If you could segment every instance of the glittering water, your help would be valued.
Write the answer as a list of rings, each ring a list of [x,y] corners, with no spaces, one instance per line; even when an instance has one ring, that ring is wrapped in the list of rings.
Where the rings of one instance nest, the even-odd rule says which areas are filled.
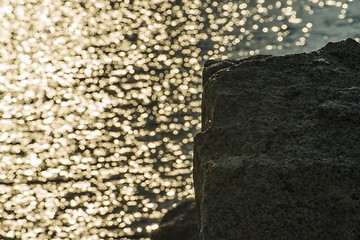
[[[193,195],[191,174],[192,138],[199,129],[201,88],[200,79],[201,63],[210,58],[242,57],[260,53],[281,54],[316,49],[326,42],[360,36],[358,31],[360,3],[348,0],[337,1],[333,0],[286,1],[262,0],[232,1],[166,0],[1,0],[0,5],[0,100],[0,239],[146,239],[165,211],[179,200]]]

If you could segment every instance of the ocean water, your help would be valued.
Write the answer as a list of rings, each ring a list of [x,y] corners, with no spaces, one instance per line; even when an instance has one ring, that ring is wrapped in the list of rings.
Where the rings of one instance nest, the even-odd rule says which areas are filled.
[[[353,37],[359,42],[360,2],[353,0],[289,0],[285,1],[265,0],[219,1],[197,0],[1,0],[0,5],[0,170],[0,239],[148,239],[150,232],[157,228],[161,216],[171,207],[182,199],[193,197],[192,175],[192,138],[200,130],[201,66],[207,59],[241,58],[256,54],[283,54],[314,50],[328,42]]]

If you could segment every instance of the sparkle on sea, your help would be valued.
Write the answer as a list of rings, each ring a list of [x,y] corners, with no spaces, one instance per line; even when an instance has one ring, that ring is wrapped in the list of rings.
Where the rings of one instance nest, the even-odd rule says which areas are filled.
[[[305,15],[311,16],[315,9],[330,7],[338,10],[337,20],[352,21],[346,14],[352,1],[311,0],[301,7],[301,14],[294,6],[295,0],[280,1],[250,0],[244,1],[154,0],[1,0],[0,5],[1,28],[0,45],[0,238],[43,239],[146,239],[157,226],[160,218],[175,202],[193,196],[191,173],[192,161],[192,137],[200,129],[201,65],[205,59],[214,58],[241,57],[268,51],[304,46],[311,35],[313,23],[300,18]]]

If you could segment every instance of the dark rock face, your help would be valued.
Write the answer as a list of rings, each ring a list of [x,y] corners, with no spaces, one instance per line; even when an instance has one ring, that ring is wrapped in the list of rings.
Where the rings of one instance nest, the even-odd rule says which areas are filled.
[[[168,211],[163,217],[158,229],[152,233],[151,238],[153,240],[199,240],[198,224],[196,210],[196,205],[194,199],[190,199],[182,202],[174,208]]]
[[[208,61],[204,69],[204,88],[202,108],[202,132],[195,137],[194,178],[201,236],[201,240],[302,240],[306,239],[329,240],[360,240],[360,49],[360,45],[352,39],[336,43],[329,43],[323,48],[315,52],[277,57],[267,56],[260,56],[234,61]]]

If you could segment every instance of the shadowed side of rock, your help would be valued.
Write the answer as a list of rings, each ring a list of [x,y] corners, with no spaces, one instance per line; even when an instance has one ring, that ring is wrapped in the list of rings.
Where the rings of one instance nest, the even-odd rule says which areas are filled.
[[[276,57],[261,56],[235,61],[209,61],[205,66],[203,74],[204,89],[202,107],[202,132],[196,136],[194,147],[194,180],[200,230],[202,240],[265,240],[342,239],[351,240],[360,239],[360,150],[358,143],[360,136],[360,45],[352,39],[330,44],[315,52]]]

